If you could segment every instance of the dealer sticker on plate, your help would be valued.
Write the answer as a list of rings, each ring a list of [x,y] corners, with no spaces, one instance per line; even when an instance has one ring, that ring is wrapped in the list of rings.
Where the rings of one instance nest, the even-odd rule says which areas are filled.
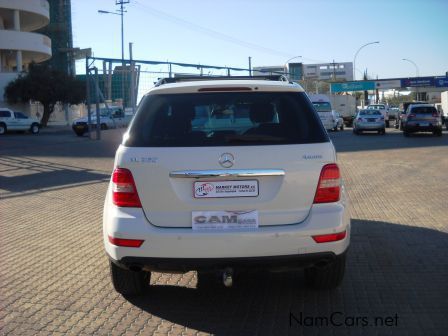
[[[192,211],[192,226],[193,230],[204,229],[220,230],[237,229],[254,229],[258,228],[258,210],[253,210],[249,211]]]
[[[217,181],[195,182],[193,188],[194,198],[213,198],[236,197],[254,197],[258,196],[258,180],[240,180],[238,181]]]

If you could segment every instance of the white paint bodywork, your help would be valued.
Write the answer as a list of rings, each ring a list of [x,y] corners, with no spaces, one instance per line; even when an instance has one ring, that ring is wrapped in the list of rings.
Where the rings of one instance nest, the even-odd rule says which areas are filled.
[[[110,184],[105,201],[103,219],[104,244],[108,255],[116,261],[126,256],[164,258],[226,258],[292,255],[322,252],[332,252],[339,255],[347,249],[350,239],[350,220],[347,209],[348,205],[343,186],[340,201],[326,204],[313,204],[314,197],[322,167],[337,160],[332,142],[313,144],[216,147],[155,147],[139,148],[120,146],[116,152],[115,167],[128,168],[132,173],[143,208],[117,208],[111,201],[112,193]],[[194,198],[193,187],[195,181],[207,181],[207,178],[174,178],[169,176],[172,171],[216,170],[223,169],[218,162],[222,153],[231,153],[236,159],[231,169],[246,170],[280,169],[285,171],[284,176],[259,176],[259,197],[217,198]],[[206,230],[192,230],[191,211],[221,211],[257,210],[259,214],[259,225],[258,229]],[[149,94],[167,94],[196,92],[202,87],[249,87],[259,92],[286,91],[304,92],[300,86],[284,82],[244,81],[232,81],[193,82],[162,85],[151,90]],[[117,247],[108,241],[108,236],[146,240],[140,248]],[[336,233],[347,230],[347,238],[336,242],[318,244],[312,239],[313,235]],[[235,177],[219,177],[221,181]],[[239,180],[247,179],[240,176]]]
[[[4,123],[6,126],[8,131],[25,131],[30,130],[32,124],[39,124],[39,121],[35,118],[31,117],[23,118],[16,118],[13,111],[6,109],[2,108],[1,111],[5,111],[10,113],[10,117],[0,117],[0,123]]]

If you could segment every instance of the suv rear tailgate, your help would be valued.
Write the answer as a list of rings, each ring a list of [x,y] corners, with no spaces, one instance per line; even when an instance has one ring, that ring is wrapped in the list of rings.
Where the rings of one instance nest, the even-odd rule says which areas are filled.
[[[221,147],[131,148],[120,146],[116,159],[116,166],[129,169],[133,175],[146,218],[153,225],[161,227],[192,227],[192,211],[258,211],[260,226],[290,224],[301,222],[307,217],[312,206],[322,166],[335,161],[335,155],[331,143],[293,145]],[[259,191],[249,197],[197,198],[194,191],[195,182],[211,182],[227,181],[246,182],[257,185]],[[274,169],[285,173],[272,176],[261,176],[249,177],[245,176],[205,177],[170,177],[170,173],[181,171],[230,171],[239,170],[251,172]],[[231,153],[234,159],[234,165],[226,170],[219,163],[219,157],[225,153]]]

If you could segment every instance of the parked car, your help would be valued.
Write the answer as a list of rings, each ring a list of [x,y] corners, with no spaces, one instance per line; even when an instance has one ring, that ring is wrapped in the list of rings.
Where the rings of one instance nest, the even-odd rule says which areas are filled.
[[[419,101],[415,101],[413,102],[404,102],[400,104],[398,117],[395,121],[395,128],[398,129],[402,130],[402,120],[406,113],[407,108],[412,104],[416,105],[419,104],[427,104],[424,102]]]
[[[111,280],[118,293],[132,295],[141,294],[149,284],[151,272],[186,272],[194,270],[199,272],[199,285],[210,275],[219,274],[224,285],[231,286],[234,273],[256,268],[280,271],[304,267],[307,283],[316,288],[334,288],[340,284],[344,274],[346,254],[350,239],[350,223],[348,205],[334,148],[302,86],[285,81],[248,78],[212,77],[195,80],[184,78],[164,79],[144,96],[116,154],[115,165],[105,201],[103,216],[103,234],[105,249],[110,259]]]
[[[38,134],[40,130],[40,125],[39,121],[35,118],[30,117],[21,112],[15,112],[7,108],[0,108],[0,135],[3,135],[10,131],[28,131],[34,134]]]
[[[437,110],[433,105],[429,104],[419,104],[417,105],[411,104],[407,109],[406,113],[402,121],[403,129],[403,135],[408,137],[411,133],[418,132],[431,132],[437,136],[442,136],[442,124],[441,117]]]
[[[125,114],[121,108],[118,107],[100,108],[100,128],[103,130],[122,127],[127,127],[132,119],[132,115]],[[88,116],[76,119],[72,122],[72,128],[76,135],[81,136],[88,132]],[[97,116],[96,111],[92,111],[91,118],[91,129],[96,129],[97,125]]]
[[[389,106],[385,104],[371,104],[366,107],[366,109],[370,109],[379,110],[381,113],[383,115],[386,127],[388,127],[390,126],[389,117]]]
[[[364,109],[360,110],[354,120],[353,133],[358,135],[365,131],[375,131],[384,136],[386,125],[383,114],[379,110],[373,109]]]

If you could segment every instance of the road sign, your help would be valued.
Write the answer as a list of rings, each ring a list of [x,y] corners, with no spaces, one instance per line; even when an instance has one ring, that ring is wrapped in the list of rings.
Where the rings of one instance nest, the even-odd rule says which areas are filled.
[[[357,82],[335,83],[331,83],[331,92],[338,92],[357,91],[371,90],[375,89],[375,82],[373,81],[361,81]]]
[[[429,87],[434,86],[434,77],[417,77],[419,78],[414,78],[402,79],[401,82],[401,86],[404,87]]]
[[[401,87],[401,81],[399,80],[377,80],[375,83],[377,89],[397,89]]]

